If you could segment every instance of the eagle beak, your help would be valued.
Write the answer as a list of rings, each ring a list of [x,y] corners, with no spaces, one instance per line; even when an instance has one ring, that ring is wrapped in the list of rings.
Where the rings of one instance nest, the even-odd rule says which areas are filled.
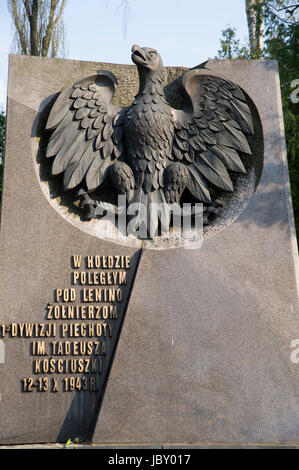
[[[133,45],[131,50],[132,54],[131,57],[133,62],[137,65],[139,64],[144,65],[148,63],[146,55],[144,51],[141,47],[137,45]]]

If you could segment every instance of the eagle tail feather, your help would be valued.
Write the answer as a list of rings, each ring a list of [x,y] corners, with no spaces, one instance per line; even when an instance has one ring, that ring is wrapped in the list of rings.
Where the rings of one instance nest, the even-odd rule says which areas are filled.
[[[131,228],[139,232],[139,235],[144,234],[144,238],[157,236],[160,228],[161,232],[169,231],[171,212],[171,206],[167,203],[163,189],[159,188],[149,193],[145,193],[141,186],[134,191],[134,195],[130,203],[130,204],[134,204],[129,210],[129,214],[134,217],[131,221]]]

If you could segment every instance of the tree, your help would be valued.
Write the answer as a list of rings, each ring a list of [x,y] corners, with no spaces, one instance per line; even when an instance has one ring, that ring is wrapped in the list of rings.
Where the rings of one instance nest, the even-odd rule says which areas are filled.
[[[255,57],[260,58],[263,50],[263,33],[264,17],[263,13],[264,1],[262,0],[245,0],[247,21],[248,26],[249,40],[250,51],[251,57]]]
[[[266,22],[270,22],[275,24],[280,23],[291,24],[295,24],[297,21],[296,17],[299,9],[299,3],[294,2],[294,0],[264,0],[264,17]]]
[[[259,43],[262,49],[256,51],[249,43],[248,47],[242,46],[236,36],[235,30],[230,27],[223,31],[221,41],[220,39],[221,48],[218,53],[220,58],[260,58],[278,60],[280,79],[283,111],[289,171],[296,228],[299,242],[299,104],[296,98],[296,93],[293,87],[299,84],[298,62],[299,50],[299,27],[296,15],[299,10],[299,3],[295,4],[292,0],[264,0],[262,8],[264,31],[263,30],[264,41]]]
[[[299,49],[299,25],[277,21],[275,29],[272,36],[266,39],[264,54],[265,58],[278,60],[280,77],[282,102],[284,115],[284,121],[288,161],[290,180],[296,228],[299,240],[299,104],[296,99],[292,98],[294,91],[293,87],[299,77],[298,63]]]
[[[236,30],[227,25],[227,28],[222,31],[222,38],[220,41],[221,48],[218,51],[218,57],[222,59],[245,58],[250,58],[250,52],[247,46],[240,44],[240,40],[236,38]]]
[[[8,0],[8,8],[11,15],[15,29],[15,39],[16,51],[21,54],[46,57],[47,56],[56,57],[63,54],[64,48],[64,26],[62,17],[65,5],[67,0]]]
[[[249,39],[250,57],[253,58],[260,58],[263,56],[264,42],[264,38],[272,27],[278,23],[293,24],[296,22],[296,13],[299,8],[299,3],[295,3],[294,0],[245,0],[245,5],[248,28]],[[267,29],[264,35],[264,29],[267,25]]]

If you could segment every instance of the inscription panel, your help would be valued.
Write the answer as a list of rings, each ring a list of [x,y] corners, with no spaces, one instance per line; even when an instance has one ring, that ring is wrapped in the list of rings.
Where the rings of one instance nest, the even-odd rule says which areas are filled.
[[[101,382],[96,378],[108,369],[113,351],[112,343],[117,339],[122,318],[122,312],[119,306],[123,303],[124,289],[127,285],[127,272],[130,268],[130,256],[93,256],[71,255],[70,287],[58,287],[54,290],[53,299],[46,307],[45,321],[39,323],[25,322],[6,324],[1,324],[1,335],[2,339],[13,338],[28,338],[28,353],[32,358],[32,375],[20,378],[21,392],[65,392],[84,391],[100,392]]]

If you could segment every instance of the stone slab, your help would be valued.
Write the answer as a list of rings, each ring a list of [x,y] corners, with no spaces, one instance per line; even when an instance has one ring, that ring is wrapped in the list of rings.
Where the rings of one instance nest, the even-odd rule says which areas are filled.
[[[29,338],[5,338],[0,340],[0,409],[1,413],[0,444],[21,444],[65,442],[70,438],[93,439],[93,443],[115,447],[128,446],[187,446],[246,445],[298,445],[298,364],[291,362],[291,341],[298,337],[298,300],[296,280],[297,256],[289,188],[277,67],[276,62],[242,61],[210,61],[206,66],[239,84],[255,102],[261,117],[265,140],[265,161],[263,175],[257,190],[242,215],[232,224],[208,238],[201,249],[144,250],[140,261],[140,248],[111,243],[98,236],[66,212],[62,215],[47,195],[47,185],[41,184],[37,158],[41,122],[49,104],[60,90],[79,77],[90,75],[103,68],[116,74],[119,80],[117,103],[123,105],[130,104],[138,86],[135,67],[109,64],[18,56],[10,56],[8,96],[8,123],[1,230],[1,325],[16,322],[45,322],[46,307],[57,287],[70,287],[70,259],[73,254],[92,255],[129,255],[132,263],[121,309],[122,319],[126,315],[105,395],[79,392],[57,393],[22,393],[20,380],[33,374]],[[166,82],[175,79],[184,68],[166,68]]]
[[[264,132],[264,168],[261,180],[247,207],[235,222],[206,240],[199,250],[177,249],[157,252],[148,250],[143,252],[120,343],[94,436],[94,442],[167,442],[173,444],[184,442],[188,445],[198,442],[233,444],[299,444],[298,363],[291,362],[292,340],[299,338],[298,319],[297,254],[288,177],[279,86],[279,78],[276,61],[210,61],[206,66],[239,84],[253,100],[259,112]]]
[[[51,205],[43,193],[39,177],[36,151],[38,140],[38,124],[49,100],[70,77],[68,66],[71,62],[56,62],[56,70],[52,61],[11,55],[9,72],[7,123],[7,135],[1,228],[1,324],[23,323],[48,324],[54,322],[47,320],[47,303],[55,304],[55,289],[73,287],[71,274],[74,270],[71,261],[73,255],[92,256],[129,256],[131,260],[127,283],[123,288],[123,300],[118,304],[119,312],[114,324],[118,327],[124,315],[139,254],[139,250],[114,244],[91,235],[62,217]],[[32,344],[35,338],[10,337],[8,332],[0,341],[2,349],[0,368],[0,411],[1,415],[0,444],[16,444],[66,441],[70,438],[90,439],[101,400],[99,393],[74,391],[54,393],[40,392],[34,387],[31,392],[24,393],[22,379],[32,377],[36,380],[46,375],[34,373],[32,361],[48,357],[33,355]],[[80,67],[74,63],[74,74],[90,74],[91,64],[82,63]],[[104,374],[97,377],[99,388],[104,386]],[[77,323],[69,320],[57,320],[57,332],[63,322]],[[79,288],[75,287],[77,298],[73,305],[79,305]],[[71,375],[57,374],[59,382]],[[53,338],[38,338],[46,340],[46,348]],[[109,343],[107,355],[112,352],[112,342]],[[93,64],[93,74],[98,68],[100,64]],[[97,339],[80,337],[79,340]],[[58,331],[54,341],[60,338]],[[53,374],[46,377],[52,380]],[[92,354],[91,359],[97,358]]]
[[[1,308],[0,325],[7,325],[24,323],[49,324],[46,319],[48,303],[53,303],[55,288],[71,288],[72,255],[93,256],[131,256],[131,266],[123,293],[123,300],[119,305],[119,316],[114,329],[121,328],[140,253],[139,246],[125,246],[110,242],[92,222],[83,222],[54,199],[50,187],[44,179],[40,164],[42,152],[43,127],[51,104],[59,92],[70,83],[81,77],[93,75],[100,69],[110,70],[117,75],[119,83],[114,102],[122,106],[131,103],[138,88],[138,78],[136,66],[10,55],[9,66],[6,149],[1,226]],[[33,361],[40,358],[33,354],[33,338],[11,337],[8,331],[0,340],[0,407],[1,413],[0,444],[16,444],[52,442],[65,442],[69,439],[91,440],[106,383],[105,374],[110,374],[107,360],[103,368],[103,375],[97,378],[97,386],[102,393],[72,391],[65,393],[37,392],[36,386],[31,393],[24,393],[22,379],[44,377],[34,374]],[[180,68],[166,68],[167,81],[173,80],[186,69]],[[113,353],[113,348],[118,338],[118,334],[108,348],[107,357]],[[58,374],[60,380],[68,375]],[[50,338],[45,343],[48,350]],[[57,329],[63,321],[57,321]]]

